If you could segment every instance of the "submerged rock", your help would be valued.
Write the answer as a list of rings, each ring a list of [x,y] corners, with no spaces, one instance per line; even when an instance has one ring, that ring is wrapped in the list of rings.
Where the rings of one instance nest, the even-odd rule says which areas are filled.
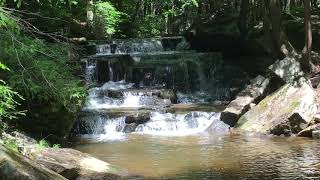
[[[220,119],[227,124],[231,126],[234,126],[241,115],[242,115],[247,111],[249,110],[253,103],[255,103],[259,100],[262,99],[265,94],[269,84],[269,79],[260,75],[253,79],[251,84],[249,85],[242,91],[237,95],[236,99],[232,101],[222,113]]]
[[[319,86],[320,82],[320,76],[319,75],[311,78],[310,79],[311,83],[313,87],[313,88],[317,88]]]
[[[313,132],[316,131],[320,130],[320,124],[316,124],[312,125],[304,129],[297,134],[297,136],[306,137],[311,137],[313,136]]]
[[[123,130],[124,133],[130,133],[134,132],[138,125],[139,124],[133,123],[129,123],[131,124],[126,124]]]
[[[294,58],[287,57],[282,60],[279,60],[277,61],[269,67],[269,69],[273,74],[281,79],[285,82],[288,83],[292,82],[299,77],[303,75],[303,73],[301,67],[300,62]]]
[[[320,130],[316,130],[312,131],[312,137],[315,139],[320,139]]]
[[[1,145],[0,146],[0,179],[7,180],[16,180],[20,179],[27,180],[53,180],[51,179],[58,180],[62,179],[61,180],[65,179],[64,177],[48,169],[47,169],[25,157],[17,153],[12,151]]]
[[[305,128],[312,120],[317,111],[316,98],[315,94],[312,88],[309,84],[306,79],[302,78],[297,82],[287,84],[282,87],[271,95],[267,97],[263,100],[256,106],[246,113],[241,117],[235,127],[241,130],[257,132],[262,133],[268,133],[276,135],[287,135],[296,134]]]
[[[169,99],[172,103],[176,103],[177,101],[177,96],[175,91],[171,89],[157,89],[146,88],[142,89],[134,89],[120,90],[122,91],[117,93],[122,93],[122,97],[124,93],[129,93],[133,95],[148,96],[154,96],[158,97],[162,99]],[[118,98],[119,96],[119,94],[112,92],[110,97],[114,97]]]
[[[39,153],[35,158],[36,162],[60,174],[68,179],[121,179],[122,176],[127,175],[121,171],[116,167],[111,165],[110,164],[90,156],[89,155],[76,150],[70,149],[47,149]]]
[[[137,124],[141,124],[145,123],[150,120],[150,112],[147,111],[145,112],[142,111],[142,112],[134,114],[133,114],[126,116],[125,121],[126,124],[136,123]]]

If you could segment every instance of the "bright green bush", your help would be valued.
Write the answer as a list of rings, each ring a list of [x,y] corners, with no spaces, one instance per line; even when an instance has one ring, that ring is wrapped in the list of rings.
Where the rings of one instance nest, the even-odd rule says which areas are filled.
[[[17,118],[17,115],[23,115],[23,112],[20,112],[16,110],[16,108],[19,104],[16,99],[23,100],[22,96],[19,95],[16,91],[12,90],[12,88],[7,85],[5,81],[0,79],[0,122],[1,124],[1,119],[13,119]],[[9,68],[0,62],[0,70],[4,70],[9,71]],[[0,129],[4,129],[4,125],[0,125],[1,126]]]
[[[0,31],[0,48],[0,58],[7,60],[4,62],[13,68],[6,77],[7,82],[14,90],[19,92],[26,100],[27,104],[32,104],[33,101],[38,102],[50,102],[58,108],[62,106],[70,112],[75,112],[82,104],[83,100],[86,96],[86,90],[84,85],[80,78],[75,77],[73,73],[81,67],[76,63],[70,63],[70,61],[72,46],[65,44],[48,44],[41,40],[32,38],[17,34],[11,34],[8,32]]]
[[[106,2],[98,1],[95,5],[95,11],[96,15],[95,20],[95,24],[96,28],[100,26],[104,27],[103,28],[103,30],[106,36],[109,36],[115,34],[118,30],[118,26],[122,19],[121,18],[124,14],[117,10],[110,2]]]

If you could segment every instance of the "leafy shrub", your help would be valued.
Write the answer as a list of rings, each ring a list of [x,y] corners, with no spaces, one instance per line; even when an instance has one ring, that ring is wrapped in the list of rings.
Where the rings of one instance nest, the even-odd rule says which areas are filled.
[[[23,112],[20,112],[16,110],[16,106],[21,105],[14,99],[18,99],[23,100],[22,96],[21,96],[15,91],[13,91],[11,87],[7,86],[6,82],[5,81],[0,79],[0,122],[1,124],[1,119],[13,119],[17,118],[17,115],[23,115]],[[0,62],[0,71],[1,69],[4,70],[9,71],[9,68]],[[5,128],[1,125],[0,129],[1,129]]]
[[[37,146],[37,150],[40,151],[41,151],[47,148],[51,148],[51,146],[49,142],[44,139],[42,139],[38,142]],[[52,145],[53,150],[54,149],[58,149],[61,148],[61,145],[59,144],[56,144]]]
[[[70,112],[75,112],[81,106],[83,101],[86,96],[86,89],[81,80],[72,74],[81,67],[77,64],[70,64],[70,57],[71,47],[65,44],[48,44],[41,40],[27,37],[23,35],[14,35],[2,31],[0,34],[0,47],[5,47],[0,49],[0,58],[5,59],[5,63],[9,65],[12,69],[7,76],[7,81],[11,87],[23,95],[29,105],[32,101],[43,102],[52,102],[57,108],[62,106]],[[15,93],[10,91],[12,89],[8,89],[13,96]]]
[[[44,150],[45,149],[50,147],[49,143],[44,139],[43,139],[39,141],[37,145],[37,150],[40,151]]]
[[[8,148],[12,150],[12,151],[19,152],[19,146],[16,140],[14,139],[8,139],[10,138],[4,140],[4,145]]]
[[[149,15],[144,18],[136,22],[137,30],[137,36],[140,37],[149,37],[160,36],[163,31],[164,33],[166,26],[165,18],[163,16]]]
[[[95,5],[95,11],[96,15],[95,20],[95,28],[103,26],[103,30],[106,36],[108,36],[112,35],[118,31],[118,26],[121,21],[122,21],[122,17],[124,14],[117,10],[110,2],[106,2],[98,1]]]

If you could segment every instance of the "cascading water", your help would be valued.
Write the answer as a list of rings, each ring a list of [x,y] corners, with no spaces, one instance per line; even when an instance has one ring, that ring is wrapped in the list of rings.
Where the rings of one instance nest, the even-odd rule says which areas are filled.
[[[85,78],[87,85],[88,85],[92,84],[95,80],[95,75],[94,77],[96,70],[95,72],[96,68],[96,63],[97,62],[88,60],[87,59],[86,64]]]
[[[163,136],[183,136],[201,133],[207,131],[213,131],[217,133],[228,131],[228,126],[222,123],[219,119],[220,113],[207,107],[215,104],[213,102],[227,101],[229,97],[225,95],[225,89],[229,89],[228,81],[232,81],[233,78],[224,79],[219,73],[228,67],[222,64],[221,56],[216,53],[197,53],[188,51],[182,52],[176,52],[179,41],[175,38],[173,43],[167,43],[172,40],[170,39],[138,39],[121,41],[117,40],[110,43],[97,45],[97,54],[89,58],[90,60],[86,67],[86,79],[88,84],[97,83],[99,86],[89,89],[89,98],[83,109],[84,115],[80,116],[78,121],[75,126],[75,134],[90,135],[101,141],[122,139],[127,137],[128,133]],[[195,107],[191,110],[187,110],[183,105],[191,105]],[[175,109],[175,103],[178,103],[179,109]],[[215,90],[212,94],[209,90],[213,89]],[[96,77],[96,81],[92,80]],[[204,103],[206,107],[203,108]]]
[[[169,136],[183,136],[195,134],[203,132],[207,130],[211,126],[219,127],[219,129],[215,127],[216,132],[226,132],[228,126],[223,123],[219,120],[220,113],[197,112],[193,112],[186,114],[179,114],[165,113],[153,112],[150,121],[144,124],[140,124],[136,129],[137,133],[154,135]]]
[[[280,137],[257,137],[253,135],[242,135],[230,133],[229,126],[219,120],[220,112],[224,106],[246,83],[247,75],[237,67],[229,65],[223,61],[218,53],[198,53],[187,51],[177,53],[177,42],[169,43],[170,38],[165,40],[159,38],[154,41],[150,39],[115,41],[97,46],[97,54],[88,57],[86,68],[86,81],[90,87],[88,100],[73,128],[73,134],[79,137],[74,148],[127,170],[130,179],[317,179],[320,175],[319,166],[319,143],[299,138],[287,139]]]

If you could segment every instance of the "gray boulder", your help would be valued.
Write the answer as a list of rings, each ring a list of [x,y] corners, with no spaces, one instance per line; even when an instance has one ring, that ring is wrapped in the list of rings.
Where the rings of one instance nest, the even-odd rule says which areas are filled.
[[[272,74],[278,77],[284,81],[284,82],[288,83],[292,82],[299,77],[303,75],[303,72],[301,68],[300,62],[294,58],[288,57],[287,57],[282,60],[279,60],[270,66],[269,65],[269,70],[270,70]]]
[[[249,85],[242,91],[238,94],[235,100],[231,101],[231,102],[221,114],[221,115],[220,119],[227,124],[231,126],[234,126],[238,120],[245,112],[249,110],[252,105],[264,97],[266,93],[269,83],[269,79],[260,75],[253,79],[252,81],[250,85]]]
[[[268,133],[276,135],[287,135],[296,134],[303,130],[312,120],[317,111],[316,96],[312,88],[309,84],[306,79],[300,78],[297,82],[284,85],[280,89],[264,99],[256,106],[242,116],[239,120],[235,127],[241,130],[256,132],[261,133]]]
[[[129,123],[131,124],[126,124],[123,130],[124,133],[130,133],[134,132],[136,128],[138,125],[139,124],[133,123]]]
[[[150,119],[150,112],[148,111],[140,111],[142,112],[138,112],[134,114],[129,114],[131,115],[126,116],[125,121],[126,124],[136,123],[137,124],[142,124],[148,122]]]
[[[19,179],[28,180],[63,180],[66,179],[62,176],[44,167],[17,153],[4,147],[5,146],[0,145],[0,179],[5,180],[21,180]]]

